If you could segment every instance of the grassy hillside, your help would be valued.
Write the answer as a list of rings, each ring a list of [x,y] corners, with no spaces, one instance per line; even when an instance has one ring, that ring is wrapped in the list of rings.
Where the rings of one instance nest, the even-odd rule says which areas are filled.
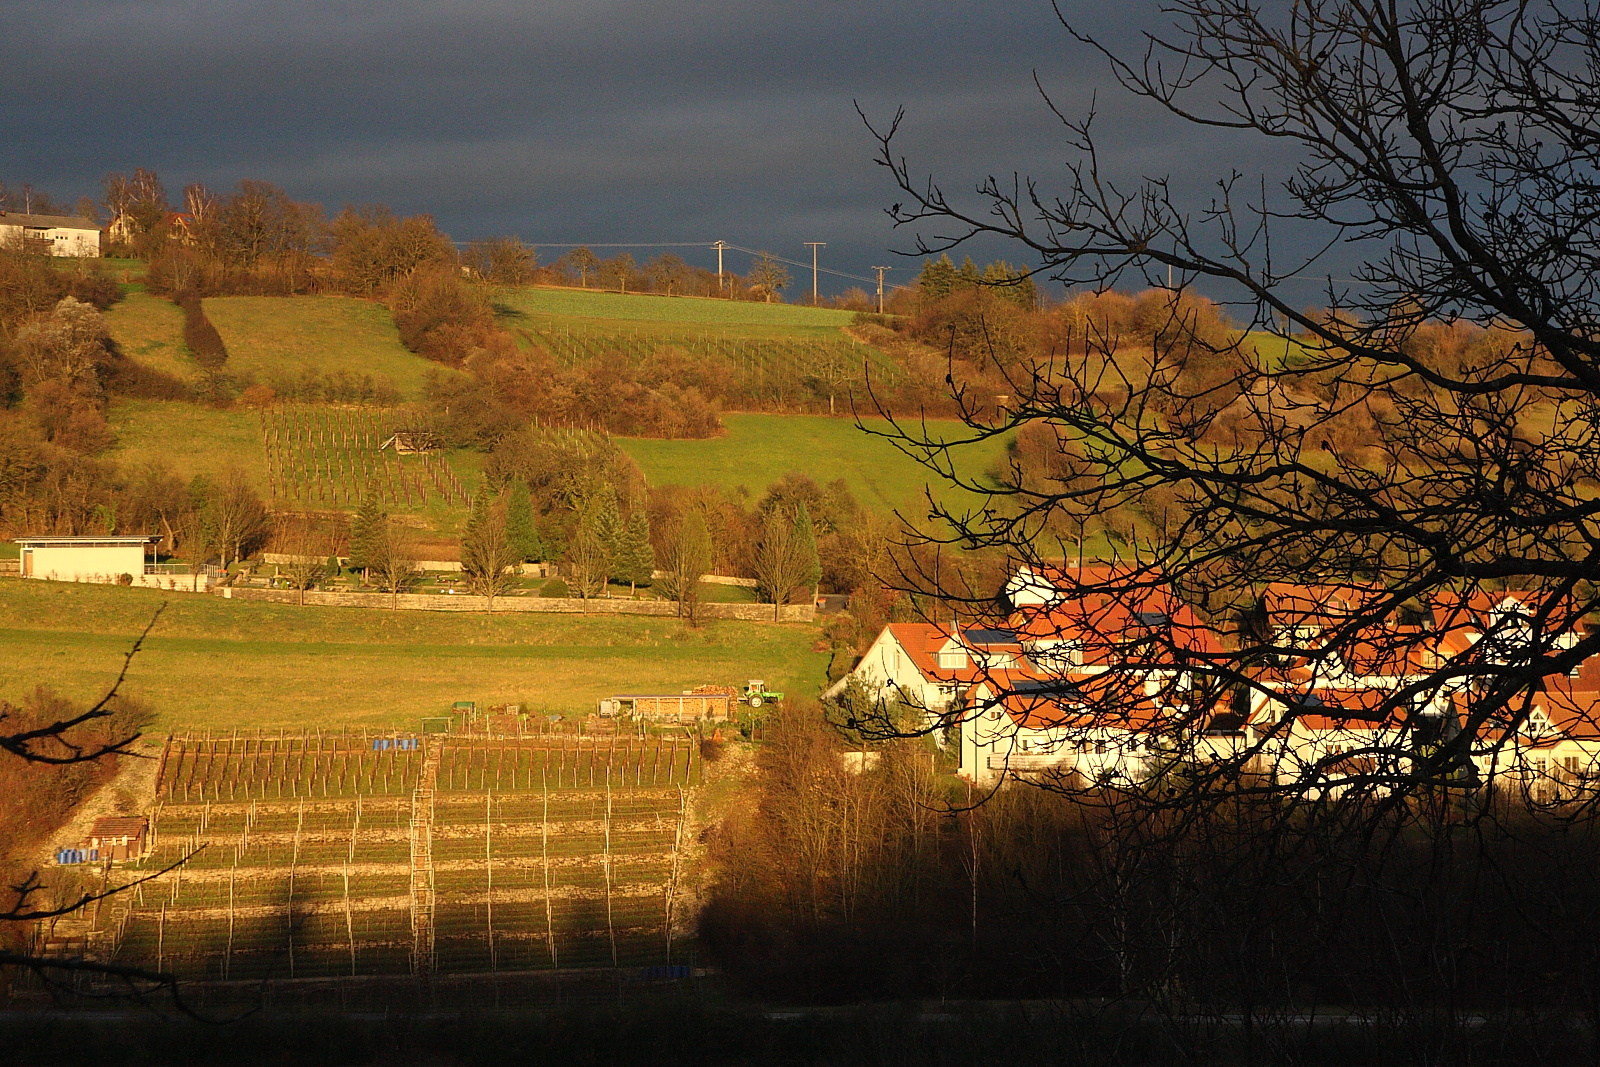
[[[259,491],[266,492],[264,456],[257,412],[247,409],[220,410],[182,401],[116,400],[108,410],[108,419],[116,435],[116,443],[106,457],[128,471],[148,463],[159,463],[185,479],[203,473],[216,476],[232,466],[247,472]]]
[[[105,312],[105,318],[113,338],[125,354],[144,365],[184,381],[195,381],[199,376],[199,370],[182,342],[183,313],[171,301],[134,290]]]
[[[860,430],[850,418],[741,414],[723,416],[728,432],[722,437],[706,440],[619,439],[618,443],[635,459],[653,484],[745,486],[754,493],[791,470],[805,473],[822,484],[843,477],[859,501],[867,507],[915,508],[932,474],[885,441]],[[997,441],[957,451],[957,469],[975,479],[1004,455],[1004,442]],[[931,422],[928,429],[936,435],[950,439],[966,430],[957,422]],[[939,485],[935,493],[941,500],[950,499],[955,491]],[[884,426],[880,420],[868,420],[868,425]]]
[[[262,604],[180,593],[166,596],[169,606],[130,672],[126,691],[147,701],[158,711],[157,731],[180,726],[207,729],[357,725],[415,727],[420,716],[437,714],[452,701],[516,702],[551,711],[587,711],[599,697],[618,692],[677,692],[705,682],[732,684],[757,676],[793,694],[815,693],[824,675],[826,655],[811,651],[817,632],[815,626],[717,622],[693,631],[670,619],[440,613]],[[42,683],[82,700],[97,695],[115,677],[125,650],[165,597],[156,591],[0,578],[0,698],[15,700]]]
[[[509,291],[497,297],[497,302],[513,312],[529,315],[682,324],[714,327],[737,326],[834,328],[850,323],[854,312],[794,305],[721,300],[698,297],[668,297],[582,290],[530,288]]]
[[[296,377],[308,370],[321,374],[371,375],[375,380],[387,380],[407,399],[419,398],[425,375],[439,366],[403,348],[388,309],[374,302],[334,296],[294,297],[223,297],[207,299],[203,306],[228,346],[230,373],[270,382],[275,377]]]

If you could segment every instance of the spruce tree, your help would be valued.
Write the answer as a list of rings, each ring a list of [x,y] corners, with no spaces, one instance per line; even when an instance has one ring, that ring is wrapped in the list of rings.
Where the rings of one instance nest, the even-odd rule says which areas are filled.
[[[519,562],[534,562],[543,558],[544,550],[535,522],[531,499],[527,485],[521,478],[516,478],[507,490],[506,499],[506,514],[507,536],[514,554]]]
[[[370,485],[352,522],[349,551],[349,565],[352,570],[362,570],[364,581],[370,569],[382,566],[384,549],[387,544],[386,530],[387,516],[382,507],[375,489]]]
[[[636,594],[637,586],[650,584],[655,567],[655,558],[650,533],[648,517],[643,507],[636,507],[627,519],[619,544],[615,572],[619,580],[627,580],[630,585],[630,597]]]
[[[613,487],[607,485],[602,488],[595,503],[592,519],[592,530],[601,550],[602,572],[600,576],[599,587],[603,590],[612,577],[617,576],[618,566],[624,539],[625,527],[620,514],[617,495]]]
[[[821,569],[813,524],[806,504],[802,501],[795,512],[793,541],[800,568],[800,584],[809,588],[814,599],[820,581]]]
[[[963,262],[956,275],[957,285],[961,288],[976,288],[980,285],[982,277],[978,268],[970,257],[964,257]]]
[[[937,300],[950,294],[956,286],[957,274],[955,266],[946,253],[937,260],[927,259],[917,281],[919,291],[923,298],[930,300]]]

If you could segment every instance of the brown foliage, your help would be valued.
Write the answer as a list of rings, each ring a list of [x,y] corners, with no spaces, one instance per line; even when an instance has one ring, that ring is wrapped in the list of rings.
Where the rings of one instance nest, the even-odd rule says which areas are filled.
[[[42,845],[78,803],[116,774],[121,757],[109,756],[96,760],[52,766],[0,754],[0,821],[0,859],[10,867],[6,874],[27,873],[29,853]],[[73,718],[86,710],[48,688],[40,685],[17,706],[0,700],[0,711],[7,713],[6,730],[14,733]],[[110,704],[111,715],[80,727],[72,733],[74,742],[91,750],[126,737],[151,719],[150,709],[134,699],[119,696]]]

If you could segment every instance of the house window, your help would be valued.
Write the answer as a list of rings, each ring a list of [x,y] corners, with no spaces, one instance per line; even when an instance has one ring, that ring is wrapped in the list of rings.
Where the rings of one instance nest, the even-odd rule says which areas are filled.
[[[941,652],[939,658],[940,667],[946,669],[960,669],[967,666],[967,657],[963,650]]]

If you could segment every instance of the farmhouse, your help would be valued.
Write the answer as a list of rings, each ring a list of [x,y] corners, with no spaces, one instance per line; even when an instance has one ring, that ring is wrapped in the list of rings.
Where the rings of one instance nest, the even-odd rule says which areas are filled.
[[[978,682],[997,674],[1004,677],[1025,667],[1016,635],[1007,631],[977,627],[963,629],[924,623],[893,623],[886,626],[852,672],[830,689],[826,695],[836,699],[853,679],[864,686],[874,699],[897,700],[909,707],[924,709],[932,715],[945,712],[959,695]]]
[[[0,210],[0,247],[16,247],[28,252],[71,257],[98,257],[100,253],[100,229],[91,218],[15,213]]]

